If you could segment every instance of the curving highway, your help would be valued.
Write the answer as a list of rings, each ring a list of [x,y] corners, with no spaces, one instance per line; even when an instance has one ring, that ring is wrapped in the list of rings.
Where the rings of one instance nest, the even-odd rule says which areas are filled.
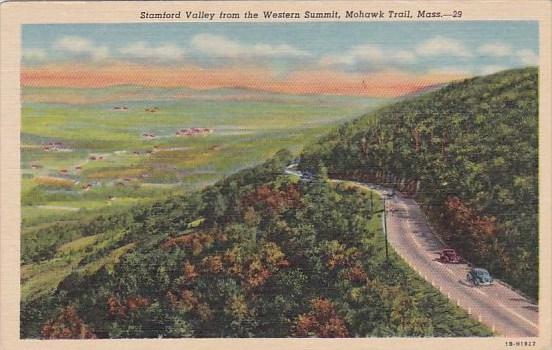
[[[439,251],[445,247],[441,241],[433,234],[420,207],[413,199],[405,198],[395,195],[385,200],[387,232],[389,242],[396,252],[421,276],[436,288],[452,302],[463,308],[476,319],[489,327],[499,336],[512,337],[538,337],[538,307],[523,296],[509,288],[496,279],[494,285],[475,287],[466,282],[466,277],[469,267],[465,264],[445,264],[438,261]],[[392,190],[376,185],[354,182],[356,186],[374,190],[384,196]],[[285,173],[302,177],[301,173],[292,168],[288,168]],[[338,183],[340,180],[331,180]]]
[[[532,303],[523,296],[496,280],[494,285],[475,287],[465,281],[469,267],[465,264],[445,264],[437,261],[439,251],[446,247],[434,236],[421,209],[413,199],[404,198],[399,195],[395,195],[385,201],[388,239],[395,250],[415,271],[445,295],[454,303],[461,307],[500,336],[515,337],[538,337],[538,306]],[[390,190],[374,185],[355,183],[357,186],[372,189],[383,195]]]

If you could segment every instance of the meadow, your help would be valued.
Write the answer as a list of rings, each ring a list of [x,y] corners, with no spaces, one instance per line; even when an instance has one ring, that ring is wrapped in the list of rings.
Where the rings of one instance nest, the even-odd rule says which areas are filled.
[[[99,89],[23,88],[21,145],[22,193],[22,230],[46,222],[70,219],[82,212],[109,210],[114,207],[125,207],[171,194],[197,190],[241,169],[257,164],[270,157],[279,149],[286,148],[297,154],[305,144],[314,140],[339,123],[357,116],[389,101],[378,99],[332,96],[301,96],[276,94],[240,89],[220,89],[201,91],[186,89],[149,89],[131,86]],[[187,128],[206,128],[209,132],[183,136],[176,136],[177,131]]]

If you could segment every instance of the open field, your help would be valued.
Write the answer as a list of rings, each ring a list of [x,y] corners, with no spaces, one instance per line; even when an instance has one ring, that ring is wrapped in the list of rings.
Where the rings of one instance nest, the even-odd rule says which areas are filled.
[[[86,89],[26,88],[23,93],[21,147],[23,228],[69,216],[74,209],[92,211],[111,207],[131,205],[144,199],[159,198],[173,193],[199,189],[242,168],[259,163],[281,148],[287,148],[296,153],[306,144],[344,120],[350,119],[386,102],[381,99],[327,96],[296,96],[258,92],[241,89],[224,89],[205,91],[185,89],[147,89],[128,86],[106,89]],[[205,130],[178,136],[176,132],[193,128]]]

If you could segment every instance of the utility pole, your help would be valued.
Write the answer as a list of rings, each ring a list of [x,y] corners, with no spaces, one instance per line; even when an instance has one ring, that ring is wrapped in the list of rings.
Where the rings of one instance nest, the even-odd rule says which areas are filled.
[[[388,263],[388,240],[387,236],[386,217],[386,211],[385,198],[384,196],[382,197],[383,201],[383,226],[385,241],[385,251],[386,263]]]
[[[373,190],[370,190],[370,201],[371,207],[370,205],[371,211],[372,215],[374,212],[373,194]]]

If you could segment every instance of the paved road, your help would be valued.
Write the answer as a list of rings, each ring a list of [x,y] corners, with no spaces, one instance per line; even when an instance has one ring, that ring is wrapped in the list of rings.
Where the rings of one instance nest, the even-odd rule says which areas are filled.
[[[530,302],[524,297],[497,281],[491,286],[474,287],[466,282],[466,277],[469,267],[465,264],[444,264],[437,261],[439,251],[445,247],[442,242],[434,236],[421,209],[414,200],[395,195],[386,201],[388,240],[397,253],[421,276],[448,297],[451,301],[464,309],[476,319],[486,325],[498,335],[508,337],[538,337],[538,306]],[[392,191],[377,185],[352,182],[358,186],[374,190],[383,195]],[[292,167],[285,170],[287,174],[302,177],[301,173]]]
[[[509,337],[534,337],[538,335],[538,307],[519,294],[497,281],[491,286],[474,287],[466,282],[466,276],[469,269],[466,264],[444,264],[437,261],[438,253],[444,246],[433,234],[419,206],[414,200],[405,198],[396,195],[386,200],[388,240],[398,254],[420,275],[438,289],[452,301],[470,313],[476,319],[485,324],[499,335]],[[359,186],[374,189],[382,194],[391,191],[375,185],[355,183]]]

